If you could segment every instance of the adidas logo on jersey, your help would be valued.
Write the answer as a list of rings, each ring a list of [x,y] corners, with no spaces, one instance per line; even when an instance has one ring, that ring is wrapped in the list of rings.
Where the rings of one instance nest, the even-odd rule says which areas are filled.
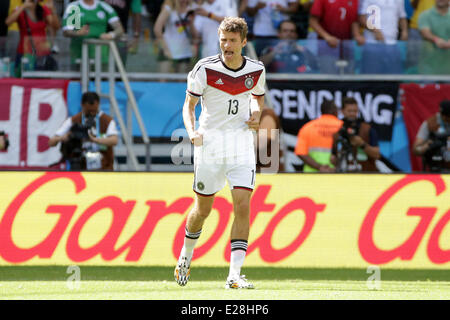
[[[221,78],[219,78],[215,83],[215,84],[222,85],[224,84]]]

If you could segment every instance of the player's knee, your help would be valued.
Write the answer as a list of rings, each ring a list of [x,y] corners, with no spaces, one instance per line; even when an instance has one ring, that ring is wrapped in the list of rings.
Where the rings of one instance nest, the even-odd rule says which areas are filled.
[[[212,209],[210,205],[206,205],[207,204],[203,205],[198,205],[196,209],[196,215],[201,218],[206,219],[209,215]]]
[[[210,210],[199,210],[198,209],[197,214],[200,218],[205,219],[209,216],[210,212]]]
[[[250,207],[250,202],[245,199],[240,199],[235,202],[234,207],[235,215],[245,217],[249,215]]]

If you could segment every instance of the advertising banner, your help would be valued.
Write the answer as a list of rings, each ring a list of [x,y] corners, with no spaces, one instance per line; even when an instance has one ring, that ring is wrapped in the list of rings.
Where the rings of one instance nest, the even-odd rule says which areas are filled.
[[[314,81],[310,82],[300,81],[268,81],[268,85],[270,89],[270,95],[274,104],[274,108],[281,120],[283,130],[288,134],[296,136],[300,128],[307,122],[320,116],[320,106],[324,100],[333,100],[340,109],[342,101],[342,99],[347,96],[355,98],[358,103],[360,114],[364,120],[372,125],[377,131],[379,139],[389,141],[391,140],[398,93],[399,84],[395,82],[322,82]]]
[[[67,117],[67,105],[66,101],[68,80],[34,80],[12,79],[0,79],[0,131],[5,131],[11,144],[6,152],[0,152],[0,168],[17,169],[30,169],[46,168],[60,160],[61,156],[58,148],[52,148],[48,147],[48,141]]]
[[[414,142],[418,131],[423,121],[440,111],[439,110],[440,102],[444,100],[450,100],[450,84],[431,84],[427,85],[409,84],[401,84],[401,103],[403,107],[403,111],[404,119],[408,134],[409,144],[412,148]],[[412,171],[421,171],[423,167],[422,164],[422,159],[412,154],[410,149]]]
[[[251,202],[249,247],[245,264],[249,266],[334,267],[364,267],[375,265],[396,268],[448,269],[450,265],[450,175],[335,175],[279,174],[275,175],[258,175]],[[191,188],[193,176],[189,173],[4,172],[0,172],[0,265],[153,265],[174,266],[183,243],[186,218],[194,203],[194,194]],[[229,188],[225,188],[216,195],[211,214],[205,224],[194,254],[193,264],[205,266],[227,266],[230,254],[230,232],[233,220],[233,208]]]

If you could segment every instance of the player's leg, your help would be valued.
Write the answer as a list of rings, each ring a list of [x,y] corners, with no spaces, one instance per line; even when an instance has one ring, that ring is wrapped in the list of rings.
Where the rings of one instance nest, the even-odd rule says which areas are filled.
[[[214,200],[214,195],[210,196],[206,196],[195,194],[195,201],[194,206],[188,215],[185,230],[185,234],[186,234],[183,248],[180,255],[183,255],[188,258],[189,264],[192,257],[193,251],[195,247],[197,241],[200,236],[203,226],[204,222],[209,215],[211,211]]]
[[[248,247],[249,225],[250,202],[251,194],[251,190],[236,188],[231,191],[233,200],[234,212],[234,218],[231,231],[231,250],[229,274],[227,278],[226,288],[246,288],[250,289],[254,286],[247,281],[243,275],[241,275],[241,269],[243,265]]]
[[[219,165],[210,164],[194,165],[194,178],[193,189],[195,193],[195,200],[193,208],[188,215],[185,230],[185,239],[174,273],[175,280],[180,285],[184,286],[188,282],[190,274],[190,267],[194,249],[197,242],[200,236],[204,222],[209,215],[214,201],[214,195],[225,186],[225,176],[223,171]]]
[[[196,193],[194,206],[188,215],[185,230],[185,234],[184,243],[180,253],[176,268],[175,267],[174,275],[176,282],[183,287],[189,281],[191,260],[193,255],[194,249],[200,236],[204,222],[209,215],[211,211],[214,199],[214,195],[210,196],[203,196]]]
[[[251,194],[254,187],[254,177],[255,171],[253,166],[247,166],[234,167],[227,175],[229,182],[232,187],[231,193],[232,195],[234,211],[234,218],[231,231],[231,244],[230,269],[225,288],[241,288],[252,289],[253,285],[247,281],[243,275],[241,275],[241,271],[245,258],[248,245],[248,241],[250,225],[250,204]]]

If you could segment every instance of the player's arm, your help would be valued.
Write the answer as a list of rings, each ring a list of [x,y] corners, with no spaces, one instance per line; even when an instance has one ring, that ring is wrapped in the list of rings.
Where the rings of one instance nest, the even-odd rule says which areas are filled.
[[[197,146],[202,145],[202,136],[195,129],[195,108],[198,102],[199,98],[193,96],[189,94],[186,94],[186,98],[183,107],[183,121],[187,132],[191,142],[192,143]]]
[[[258,130],[259,128],[261,112],[264,106],[264,95],[259,96],[255,96],[253,95],[250,102],[250,106],[251,114],[249,120],[245,122],[249,127],[249,129],[254,130]]]

